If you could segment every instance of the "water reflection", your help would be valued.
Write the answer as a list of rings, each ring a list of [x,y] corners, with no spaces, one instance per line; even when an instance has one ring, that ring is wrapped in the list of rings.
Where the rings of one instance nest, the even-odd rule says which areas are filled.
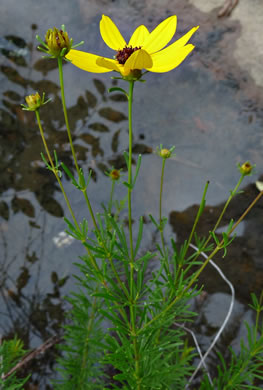
[[[250,303],[250,293],[253,292],[259,296],[263,287],[263,265],[262,260],[263,244],[261,238],[263,231],[263,210],[262,203],[260,200],[249,213],[246,217],[242,225],[242,229],[228,248],[226,257],[222,259],[222,254],[217,254],[214,259],[218,265],[233,284],[236,290],[237,298],[241,301],[246,304]],[[243,192],[234,197],[226,213],[223,218],[217,231],[219,240],[221,228],[228,226],[230,219],[236,221],[259,193],[254,183],[244,187]],[[189,236],[199,205],[194,205],[181,212],[173,211],[170,213],[169,220],[173,230],[176,235],[178,242],[182,242]],[[203,214],[197,227],[198,236],[202,237],[207,236],[207,233],[212,230],[215,223],[219,217],[225,203],[221,203],[215,206],[206,206]],[[219,291],[228,293],[229,289],[222,279],[212,267],[207,267],[200,277],[200,285],[203,285],[205,289],[211,293]]]
[[[42,146],[35,121],[34,113],[22,112],[20,106],[23,97],[15,91],[9,90],[4,92],[3,107],[1,111],[1,128],[6,130],[2,135],[2,155],[0,166],[3,173],[0,189],[2,193],[13,187],[14,191],[28,190],[35,194],[41,206],[48,212],[58,217],[63,215],[63,207],[56,202],[54,195],[58,188],[54,179],[44,167],[39,155]],[[124,122],[126,127],[127,116],[120,109],[120,103],[127,101],[124,95],[116,93],[109,96],[106,86],[101,80],[93,79],[94,91],[86,90],[68,110],[69,120],[77,155],[79,161],[87,162],[89,150],[92,157],[97,158],[96,167],[92,166],[94,179],[97,174],[96,169],[103,171],[110,169],[114,161],[118,161],[120,154],[120,135]],[[74,170],[72,159],[69,155],[67,133],[65,128],[61,102],[59,94],[59,86],[54,82],[45,78],[35,81],[23,77],[19,71],[19,66],[27,66],[26,59],[17,52],[14,57],[13,50],[1,49],[8,59],[16,59],[15,64],[18,68],[3,65],[1,68],[2,72],[8,80],[23,87],[25,92],[34,89],[41,94],[45,92],[52,97],[52,104],[41,109],[41,117],[48,142],[51,148],[55,147],[59,157],[70,169]],[[45,77],[51,71],[57,67],[55,60],[43,60],[38,60],[31,66]],[[28,199],[25,206],[25,200],[18,198],[14,201],[17,205],[18,209],[28,215],[28,210],[33,207]],[[27,48],[32,46],[17,37],[12,37],[13,46]],[[114,124],[122,127],[114,130]],[[18,59],[23,58],[23,65]],[[111,83],[116,86],[116,80]],[[20,206],[24,201],[24,207]]]
[[[0,266],[1,270],[0,285],[0,294],[1,338],[10,339],[16,335],[23,340],[26,349],[31,349],[38,346],[48,339],[53,336],[59,336],[61,333],[61,324],[64,320],[65,305],[62,290],[67,281],[68,277],[59,277],[57,273],[50,270],[49,276],[50,282],[50,288],[48,293],[42,291],[41,288],[44,269],[43,264],[44,257],[43,255],[44,249],[40,247],[42,237],[33,236],[32,231],[25,243],[26,245],[24,253],[17,254],[10,256],[8,250],[8,244],[7,235],[5,231],[5,226],[1,222],[0,229],[0,234],[2,251]],[[25,367],[26,371],[22,370],[21,375],[30,372],[34,373],[33,378],[31,382],[36,384],[40,382],[44,385],[48,381],[54,362],[55,355],[57,354],[55,347],[46,351],[45,355],[40,356]],[[33,225],[32,230],[38,228],[41,236],[42,232],[39,226]],[[37,251],[34,249],[37,244]]]

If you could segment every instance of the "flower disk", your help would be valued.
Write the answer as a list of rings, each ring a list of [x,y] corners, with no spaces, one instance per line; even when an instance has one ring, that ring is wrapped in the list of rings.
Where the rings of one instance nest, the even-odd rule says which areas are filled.
[[[128,58],[136,51],[140,49],[140,47],[136,47],[134,48],[130,47],[126,47],[123,49],[118,51],[115,57],[116,59],[119,63],[120,64],[124,65]]]

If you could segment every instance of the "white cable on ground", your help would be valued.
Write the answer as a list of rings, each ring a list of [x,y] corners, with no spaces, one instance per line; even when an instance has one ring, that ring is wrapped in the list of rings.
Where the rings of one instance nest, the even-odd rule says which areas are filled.
[[[231,300],[228,312],[226,316],[224,321],[215,337],[210,346],[200,361],[194,372],[189,380],[187,385],[186,386],[186,390],[190,384],[193,380],[200,368],[202,366],[206,367],[205,364],[205,360],[211,351],[218,340],[226,325],[232,313],[234,304],[235,296],[235,292],[234,288],[232,284],[226,277],[219,267],[210,259],[209,263],[215,268],[225,282],[229,285],[231,292]],[[200,253],[206,260],[208,257],[204,252],[200,252]],[[195,245],[191,244],[190,245],[191,247],[197,251],[199,251],[197,247]]]
[[[190,329],[181,324],[177,323],[175,323],[175,325],[185,330],[185,331],[190,333],[193,339],[196,346],[197,351],[201,359],[202,364],[206,371],[210,384],[213,385],[212,380],[210,374],[208,370],[208,368],[204,360],[203,361],[203,356],[199,345],[196,337],[193,331]],[[188,388],[188,385],[187,386]]]

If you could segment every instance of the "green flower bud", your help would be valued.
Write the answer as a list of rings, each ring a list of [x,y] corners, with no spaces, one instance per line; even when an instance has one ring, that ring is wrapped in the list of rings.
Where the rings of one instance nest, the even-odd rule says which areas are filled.
[[[41,103],[41,98],[38,92],[37,93],[33,95],[34,94],[25,97],[26,102],[28,106],[31,110],[35,110],[36,108],[40,107]]]
[[[65,26],[63,24],[60,29],[55,28],[49,29],[46,33],[45,39],[45,43],[37,34],[36,39],[41,43],[41,46],[37,46],[39,50],[47,54],[47,57],[53,58],[57,58],[61,57],[65,58],[66,54],[70,51],[71,48],[75,48],[83,44],[83,41],[73,46],[73,38],[69,39],[68,34],[65,30]]]
[[[240,166],[239,167],[240,173],[243,175],[250,175],[252,171],[253,167],[249,161],[246,162]]]
[[[165,158],[165,159],[170,158],[171,155],[171,151],[167,149],[164,148],[160,150],[160,157]]]
[[[157,147],[155,153],[156,151],[156,155],[157,153],[161,158],[166,159],[173,157],[175,157],[175,153],[173,153],[173,152],[175,148],[175,146],[174,146],[169,149],[165,148],[164,149],[162,144],[159,144],[161,145]]]
[[[54,27],[53,29],[49,29],[46,33],[45,39],[50,54],[55,57],[59,57],[60,55],[64,56],[68,53],[71,48],[72,44],[69,39],[68,34],[66,31],[60,30]],[[63,55],[62,53],[63,50]]]
[[[44,105],[50,101],[52,99],[47,99],[49,100],[45,101],[45,93],[43,93],[42,99],[38,92],[34,93],[36,94],[32,94],[25,97],[25,102],[26,100],[27,105],[25,105],[21,104],[23,110],[32,111],[36,111],[40,106]]]

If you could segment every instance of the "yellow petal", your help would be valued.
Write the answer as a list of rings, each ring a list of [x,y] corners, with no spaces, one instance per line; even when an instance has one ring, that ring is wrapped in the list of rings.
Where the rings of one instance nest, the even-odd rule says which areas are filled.
[[[112,49],[116,51],[120,50],[126,46],[126,43],[119,30],[112,20],[107,16],[102,14],[102,18],[100,22],[100,31],[102,38],[107,45]]]
[[[159,73],[163,72],[167,72],[175,68],[180,65],[183,61],[194,48],[194,45],[190,44],[187,45],[182,47],[177,48],[177,47],[172,48],[173,45],[171,45],[167,48],[159,52],[152,55],[153,65],[150,69],[146,69],[152,72],[156,72]]]
[[[187,33],[179,39],[176,41],[171,45],[169,46],[177,47],[181,47],[185,45],[189,41],[192,36],[199,28],[199,26],[195,26],[197,27],[194,27]]]
[[[145,40],[149,35],[150,34],[148,30],[144,25],[140,25],[134,32],[131,37],[130,42],[129,40],[128,46],[136,47],[143,46]]]
[[[154,53],[160,50],[167,45],[172,38],[176,31],[177,19],[176,15],[175,15],[166,19],[157,26],[149,35],[144,42],[143,48],[149,53]]]
[[[116,60],[100,57],[99,56],[96,62],[97,64],[98,65],[111,70],[113,71],[114,70],[118,72],[120,72],[120,66]]]
[[[102,67],[97,64],[97,60],[101,57],[90,53],[83,52],[78,50],[71,49],[67,55],[66,54],[66,58],[70,60],[72,64],[83,70],[94,73],[105,73],[110,71],[110,69]]]
[[[153,62],[150,55],[149,55],[145,50],[141,49],[136,51],[128,58],[124,65],[124,71],[129,73],[130,70],[151,68],[153,64]]]

